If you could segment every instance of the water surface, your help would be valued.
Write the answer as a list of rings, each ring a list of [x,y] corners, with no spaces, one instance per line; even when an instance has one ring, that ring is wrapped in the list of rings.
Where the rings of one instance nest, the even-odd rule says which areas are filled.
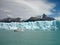
[[[41,32],[43,31],[38,32],[40,31],[34,32],[19,32],[7,31],[4,31],[0,32],[0,45],[60,45],[60,32],[58,31],[53,31],[51,32],[47,31]]]

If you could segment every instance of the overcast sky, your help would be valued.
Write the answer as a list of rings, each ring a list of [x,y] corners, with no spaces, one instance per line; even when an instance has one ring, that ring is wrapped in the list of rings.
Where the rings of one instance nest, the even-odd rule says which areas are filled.
[[[45,13],[46,15],[50,15],[54,17],[57,17],[58,15],[58,19],[60,19],[59,15],[60,17],[60,10],[59,6],[60,2],[59,0],[0,0],[0,18],[11,17],[19,17],[24,18],[22,19],[28,18],[32,16],[37,16],[41,15]]]

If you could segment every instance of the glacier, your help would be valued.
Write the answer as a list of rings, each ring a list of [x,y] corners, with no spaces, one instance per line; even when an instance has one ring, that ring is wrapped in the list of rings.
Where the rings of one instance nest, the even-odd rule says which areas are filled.
[[[56,21],[55,20],[53,21],[41,21],[29,22],[14,22],[8,23],[0,22],[0,29],[13,30],[21,29],[26,30],[45,30],[43,31],[48,30],[56,30],[57,29],[56,25]]]

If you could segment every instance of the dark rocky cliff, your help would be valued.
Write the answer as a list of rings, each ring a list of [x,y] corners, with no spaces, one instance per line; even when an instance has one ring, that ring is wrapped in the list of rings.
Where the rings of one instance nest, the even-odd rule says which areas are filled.
[[[42,16],[36,17],[31,17],[27,20],[24,22],[33,21],[49,21],[56,20],[54,18],[50,17],[46,16],[48,15],[43,14]]]

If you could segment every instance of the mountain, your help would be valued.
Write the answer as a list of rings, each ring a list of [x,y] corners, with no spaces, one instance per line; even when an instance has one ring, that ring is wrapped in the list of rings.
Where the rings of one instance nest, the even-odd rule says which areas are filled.
[[[21,18],[17,17],[19,18],[12,18],[8,17],[8,18],[1,19],[0,22],[20,22]]]
[[[56,20],[54,18],[50,17],[46,16],[48,15],[43,14],[42,16],[36,17],[30,17],[29,19],[25,20],[25,22],[34,21],[49,21]]]
[[[32,17],[28,18],[30,19],[24,20],[20,20],[22,19],[18,17],[16,18],[9,18],[11,17],[5,18],[0,20],[0,22],[27,22],[31,21],[29,22],[34,21],[49,21],[56,20],[54,18],[50,17],[46,16],[48,15],[43,14],[42,16]]]

